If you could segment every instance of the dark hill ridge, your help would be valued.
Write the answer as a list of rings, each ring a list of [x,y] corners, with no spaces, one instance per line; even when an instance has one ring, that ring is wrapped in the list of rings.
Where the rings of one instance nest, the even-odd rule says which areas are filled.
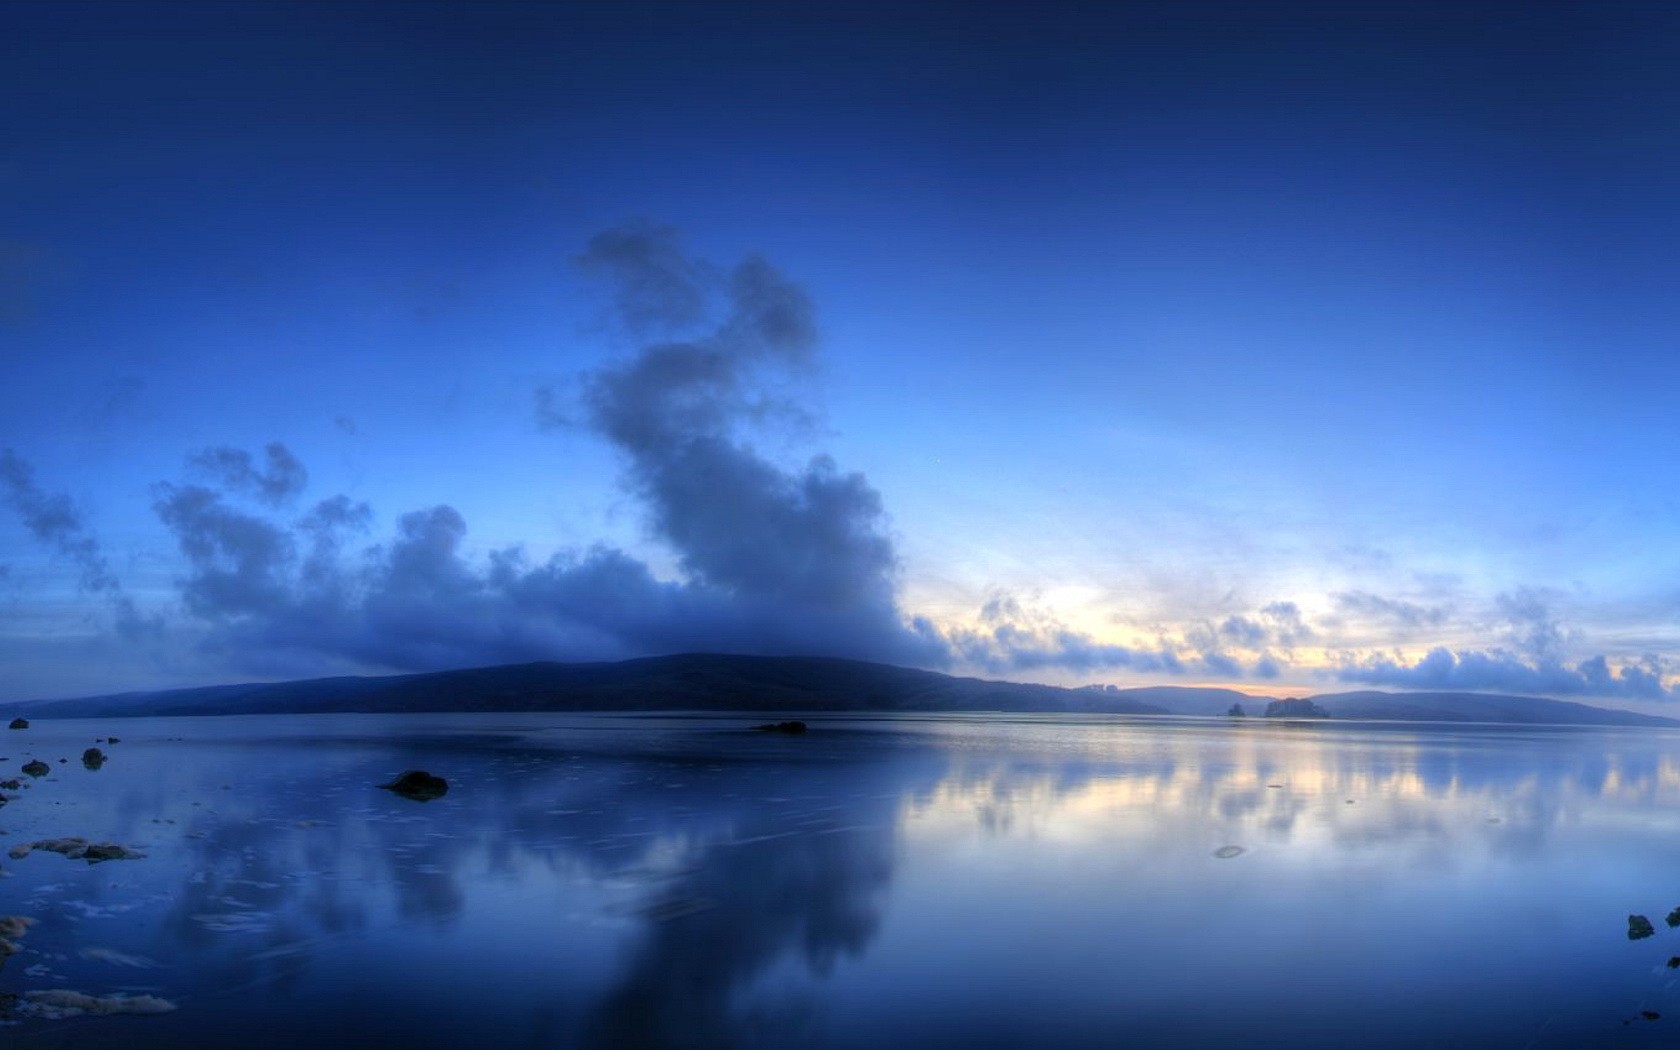
[[[832,658],[689,654],[604,663],[535,663],[383,677],[341,677],[289,682],[218,686],[37,702],[17,706],[30,717],[85,717],[353,712],[628,711],[706,710],[729,711],[1070,712],[1223,716],[1237,703],[1250,715],[1261,715],[1271,698],[1225,689],[1174,687],[1119,689],[1107,687],[1070,688],[959,677],[880,664]],[[1680,726],[1678,720],[1547,699],[1465,693],[1386,693],[1370,691],[1319,695],[1308,698],[1336,719],[1379,719],[1538,724]]]
[[[536,663],[377,678],[334,678],[294,682],[211,687],[35,703],[26,706],[32,717],[350,712],[731,710],[736,711],[1063,711],[1164,715],[1164,709],[1116,692],[954,677],[931,672],[843,659],[692,654],[589,664]]]

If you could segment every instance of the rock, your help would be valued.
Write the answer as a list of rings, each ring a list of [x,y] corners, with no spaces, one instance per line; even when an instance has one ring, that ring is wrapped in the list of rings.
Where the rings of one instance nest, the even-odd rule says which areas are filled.
[[[95,747],[86,749],[83,753],[81,761],[84,767],[91,771],[100,769],[106,761],[106,756],[101,749]]]
[[[1667,967],[1672,969],[1676,968],[1680,968],[1680,956],[1674,956],[1669,958],[1667,963]]]
[[[111,736],[107,738],[106,743],[112,745],[116,744],[120,742],[120,738],[115,736]]]
[[[68,837],[40,840],[11,847],[9,854],[12,859],[22,859],[35,850],[59,853],[67,859],[82,859],[91,864],[109,860],[134,859],[143,859],[145,855],[122,845],[114,843],[92,843],[81,837]]]
[[[1652,936],[1655,932],[1653,925],[1647,918],[1641,915],[1629,915],[1627,935],[1629,940],[1637,940]]]
[[[106,1015],[124,1014],[153,1015],[174,1011],[177,1007],[174,1003],[151,995],[116,995],[97,997],[68,989],[52,989],[24,992],[22,997],[29,1005],[38,1009],[19,1011],[28,1015],[54,1020],[77,1016],[81,1014]]]
[[[412,800],[423,802],[442,797],[448,792],[448,785],[445,779],[421,770],[410,770],[403,773],[391,782],[378,786]]]
[[[21,717],[17,717],[12,719],[9,725],[9,729],[18,730],[28,729],[30,725],[29,721]]]
[[[765,723],[753,727],[756,732],[771,732],[787,734],[801,734],[806,732],[808,727],[803,721],[792,720],[775,723]]]
[[[21,946],[16,943],[27,931],[29,927],[35,924],[36,920],[22,916],[0,916],[0,959],[21,951]]]
[[[1680,927],[1680,907],[1676,907],[1667,915],[1665,920],[1667,925],[1671,928]]]
[[[1303,698],[1288,698],[1269,702],[1264,712],[1264,718],[1300,718],[1327,719],[1331,717],[1330,713],[1309,699]]]
[[[38,760],[31,760],[22,767],[22,772],[31,777],[41,777],[46,775],[51,772],[50,767],[45,763]]]
[[[1246,712],[1240,703],[1233,703],[1227,713],[1227,716],[1237,718],[1246,717]]]

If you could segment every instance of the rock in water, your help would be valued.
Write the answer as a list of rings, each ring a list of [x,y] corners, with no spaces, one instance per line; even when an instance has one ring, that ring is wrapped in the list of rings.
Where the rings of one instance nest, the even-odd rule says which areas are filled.
[[[755,731],[764,732],[773,732],[787,734],[801,734],[806,732],[808,727],[803,721],[791,720],[782,722],[761,724],[754,727]]]
[[[1652,936],[1655,931],[1651,922],[1645,917],[1641,915],[1629,915],[1628,920],[1628,927],[1627,936],[1629,940],[1637,940]]]
[[[85,860],[89,865],[111,860],[144,859],[144,854],[116,843],[92,843],[80,836],[54,839],[47,839],[13,846],[8,852],[11,859],[23,859],[36,850],[57,853],[71,860]]]
[[[448,792],[448,785],[445,779],[421,770],[410,770],[403,773],[390,783],[380,785],[380,787],[416,801],[427,801],[442,797]]]
[[[37,920],[32,918],[16,915],[0,917],[0,959],[19,952],[23,949],[17,942]]]
[[[46,775],[51,772],[50,767],[45,763],[39,760],[31,760],[22,767],[22,772],[29,776],[38,778]]]
[[[89,770],[99,770],[106,761],[106,755],[97,747],[86,749],[82,756],[82,764]]]
[[[9,725],[9,729],[18,730],[28,729],[30,724],[27,719],[20,717],[13,718]]]

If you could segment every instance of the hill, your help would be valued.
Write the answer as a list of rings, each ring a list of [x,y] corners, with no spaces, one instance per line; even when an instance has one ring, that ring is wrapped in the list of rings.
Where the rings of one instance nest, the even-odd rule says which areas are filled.
[[[9,712],[34,718],[352,712],[455,712],[728,710],[732,711],[1057,712],[1223,716],[1237,703],[1251,716],[1261,715],[1270,700],[1229,689],[1174,687],[1063,687],[970,678],[847,659],[688,654],[603,663],[534,663],[382,677],[344,677],[156,691],[18,704]],[[1577,725],[1680,726],[1678,720],[1551,699],[1468,693],[1391,693],[1363,691],[1305,697],[1335,719],[1351,719]]]
[[[1545,698],[1453,692],[1429,692],[1390,694],[1378,690],[1314,696],[1313,700],[1337,718],[1479,722],[1531,724],[1678,726],[1680,720]]]
[[[1050,711],[1164,714],[1166,709],[1116,692],[975,679],[845,659],[689,654],[606,663],[536,663],[376,678],[339,678],[163,691],[34,703],[18,709],[30,717],[366,712],[672,710],[797,711]]]

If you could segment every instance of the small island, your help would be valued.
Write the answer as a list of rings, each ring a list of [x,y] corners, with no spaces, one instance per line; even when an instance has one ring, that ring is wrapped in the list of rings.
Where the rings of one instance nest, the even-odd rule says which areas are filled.
[[[1304,698],[1287,698],[1271,701],[1265,709],[1264,718],[1327,719],[1331,717],[1331,713],[1310,699]]]

